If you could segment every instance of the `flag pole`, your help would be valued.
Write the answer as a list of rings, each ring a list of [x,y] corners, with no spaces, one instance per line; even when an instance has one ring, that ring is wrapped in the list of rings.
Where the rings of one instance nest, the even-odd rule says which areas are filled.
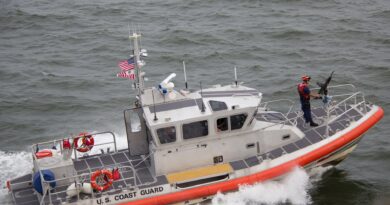
[[[183,68],[184,72],[185,86],[186,91],[188,88],[187,80],[186,71],[185,61],[183,61]]]
[[[235,65],[234,69],[235,81],[236,88],[238,86],[237,75],[237,69]]]
[[[131,36],[131,31],[129,23],[128,24],[129,40],[130,40],[129,44],[131,45],[129,45],[131,52],[132,50],[132,53],[130,57],[134,56],[134,49],[132,49]],[[136,82],[131,80],[130,76],[128,79],[130,80],[130,84],[132,89],[135,89],[136,87]]]

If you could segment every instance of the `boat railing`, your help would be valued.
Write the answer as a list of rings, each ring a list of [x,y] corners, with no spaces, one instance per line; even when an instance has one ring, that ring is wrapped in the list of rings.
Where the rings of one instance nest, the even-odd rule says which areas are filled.
[[[70,142],[72,146],[73,150],[74,158],[77,160],[80,155],[74,147],[74,140],[78,138],[80,136],[73,136],[69,138],[58,139],[50,141],[34,144],[31,147],[32,153],[34,153],[33,156],[34,161],[38,159],[37,158],[35,154],[37,150],[48,149],[59,149],[59,153],[62,155],[66,153],[64,153],[63,144],[64,140],[71,140]],[[97,150],[98,147],[102,147],[113,146],[114,148],[114,152],[117,152],[117,147],[116,138],[114,133],[109,131],[104,132],[90,133],[86,134],[86,136],[93,136],[95,142],[91,150],[93,149]],[[82,156],[88,155],[89,156],[99,154],[101,153],[96,152],[95,154],[91,154],[90,152],[85,152]],[[107,137],[108,134],[110,136],[112,140],[106,141]],[[103,140],[99,143],[99,139]],[[105,150],[101,150],[102,153]],[[109,150],[106,151],[109,152]]]
[[[89,199],[95,199],[99,192],[92,191],[90,194],[86,193],[83,193],[83,189],[82,187],[84,183],[90,183],[90,180],[92,173],[85,173],[79,174],[72,176],[59,179],[51,180],[44,180],[42,171],[40,171],[42,187],[43,189],[43,194],[40,201],[40,205],[49,204],[53,204],[53,199],[52,195],[56,194],[56,196],[61,195],[65,195],[66,197],[60,200],[68,200],[72,198],[77,197],[77,201],[80,201],[81,194],[86,195],[90,195]],[[122,178],[119,180],[126,180],[127,182],[132,179],[132,186],[120,187],[121,190],[133,190],[139,187],[140,184],[138,184],[137,179],[138,176],[134,166],[123,166],[118,163],[106,167],[106,169],[110,169],[119,168],[120,173],[127,171],[131,171],[132,175],[131,175],[126,178]],[[56,190],[59,188],[57,187],[51,187],[50,184],[54,182],[57,184],[62,184],[61,182],[68,184],[65,189]],[[75,192],[74,196],[68,196],[68,193],[72,193],[70,192]],[[74,183],[75,185],[73,189],[68,187]],[[109,194],[110,190],[105,191]],[[113,189],[114,193],[117,190]],[[104,191],[99,193],[104,194]],[[121,178],[123,175],[121,174]]]
[[[344,89],[345,89],[353,93],[357,92],[357,91],[356,87],[352,84],[339,84],[341,85],[337,85],[327,86],[328,90],[332,90],[332,92],[334,92],[338,90],[340,90],[340,91]],[[320,87],[314,87],[316,88],[312,88],[311,90],[320,90]]]
[[[261,107],[267,109],[269,104],[274,103],[281,102],[285,102],[290,103],[286,106],[289,106],[288,110],[285,114],[285,116],[289,116],[287,115],[290,114],[293,109],[294,105],[295,105],[294,101],[293,101],[289,99],[279,99],[277,100],[273,100],[265,102],[261,102],[259,105],[259,107]]]
[[[287,112],[273,111],[271,112],[275,114],[280,114],[284,119],[284,120],[277,122],[275,122],[275,124],[270,125],[263,128],[261,129],[264,129],[275,126],[280,125],[285,126],[283,125],[289,124],[295,126],[296,126],[298,117],[292,118],[287,117],[290,115],[293,110],[295,104],[294,101],[293,101],[289,99],[279,99],[277,100],[273,100],[260,103],[258,107],[259,108],[266,112],[268,112],[270,104],[282,102],[287,102],[288,109]]]
[[[365,97],[362,92],[356,90],[355,86],[351,84],[346,84],[342,85],[330,86],[328,87],[330,94],[331,98],[330,102],[322,106],[326,113],[325,119],[326,133],[326,137],[329,137],[329,133],[330,129],[329,124],[337,120],[342,116],[352,110],[356,110],[359,114],[363,115],[367,113],[367,109]],[[341,88],[347,88],[351,89],[346,92],[348,93],[344,93],[336,94],[341,91],[336,91],[333,89],[338,89]],[[307,130],[315,129],[311,128]],[[361,109],[357,109],[360,107]]]
[[[328,88],[330,95],[332,99],[329,103],[321,105],[326,112],[326,118],[325,120],[327,129],[327,137],[329,132],[329,124],[343,115],[352,109],[355,109],[363,115],[367,112],[367,108],[364,94],[360,91],[356,91],[356,87],[351,84],[343,84],[341,85],[329,86]],[[274,126],[290,124],[293,125],[297,125],[298,118],[302,117],[303,113],[301,112],[296,112],[297,114],[293,117],[289,117],[289,115],[294,109],[294,101],[287,99],[277,99],[279,100],[274,100],[260,103],[259,108],[262,108],[264,112],[269,112],[268,105],[277,102],[281,102],[286,101],[292,104],[286,113],[276,112],[278,111],[271,111],[274,113],[282,114],[281,115],[287,119],[283,121],[274,122],[274,124],[267,126],[261,129],[265,129]],[[364,109],[359,111],[356,107],[360,106]],[[315,88],[311,90],[317,90],[320,88]],[[301,109],[295,108],[296,111]],[[331,122],[330,119],[331,115],[332,117]],[[351,107],[352,104],[355,107]],[[313,129],[312,127],[308,129]],[[339,111],[342,110],[342,112]]]
[[[367,112],[367,108],[366,104],[365,97],[362,92],[356,92],[352,94],[348,94],[334,95],[333,98],[338,97],[345,97],[344,99],[334,104],[330,104],[328,108],[324,110],[326,110],[327,117],[326,122],[326,137],[329,137],[329,124],[334,121],[338,119],[345,114],[352,110],[355,110],[362,115],[363,115]],[[362,110],[358,109],[359,106],[361,106]],[[332,117],[330,116],[336,116],[334,117],[330,118]]]
[[[330,102],[325,108],[326,113],[325,126],[326,126],[325,137],[329,137],[330,128],[329,124],[339,119],[347,113],[353,110],[357,111],[362,116],[367,113],[367,106],[363,92],[356,91],[351,93],[332,95],[333,99],[336,98],[341,98],[337,101],[335,100]],[[270,152],[265,155],[257,155],[258,159],[262,161],[270,160],[274,159],[270,156]],[[356,88],[352,85],[348,84],[349,85],[335,86],[331,86],[336,88],[343,87]],[[274,126],[280,125],[284,122],[279,122],[264,128],[263,129]],[[356,120],[350,116],[345,120],[352,121]],[[311,130],[315,130],[315,127],[311,127],[304,132],[308,132]],[[289,153],[282,148],[283,152],[281,156]],[[302,115],[297,115],[298,118]]]

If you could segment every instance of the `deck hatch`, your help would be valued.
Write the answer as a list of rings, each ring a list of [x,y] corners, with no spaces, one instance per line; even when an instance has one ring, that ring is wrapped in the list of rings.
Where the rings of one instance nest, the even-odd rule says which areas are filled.
[[[288,153],[291,153],[299,149],[294,145],[296,144],[292,143],[284,146],[283,145],[283,149]]]
[[[99,159],[100,158],[89,158],[85,160],[90,168],[94,168],[101,167],[103,166]]]
[[[121,181],[117,181],[113,182],[113,187],[116,189],[124,189],[126,187],[126,183],[122,180]]]
[[[251,167],[256,165],[260,164],[260,163],[257,157],[255,156],[245,159],[245,161],[248,165],[249,166]]]
[[[318,142],[322,140],[321,136],[315,131],[313,130],[311,130],[305,133],[306,134],[306,138],[313,144]]]
[[[337,122],[332,122],[334,123],[329,124],[330,129],[334,132],[339,131],[344,129],[344,128],[341,124]]]
[[[123,153],[119,153],[112,155],[112,156],[115,161],[115,162],[119,163],[123,162],[127,162],[128,160],[124,153],[122,152]]]
[[[326,126],[323,126],[319,127],[315,128],[315,129],[320,135],[325,136],[326,132]]]
[[[231,167],[232,166],[234,170],[238,170],[242,169],[247,168],[247,166],[243,160],[237,160],[239,161],[230,162]]]
[[[283,152],[284,151],[280,148],[276,148],[278,149],[275,149],[270,152],[274,157],[274,158],[278,158],[278,157],[282,156]]]
[[[143,168],[141,169],[137,169],[137,171],[136,171],[138,176],[141,181],[141,183],[145,184],[146,183],[155,181],[154,180],[154,179],[150,172],[149,172],[148,168]]]
[[[361,114],[357,111],[354,109],[349,110],[347,113],[349,116],[361,116]]]
[[[100,157],[101,160],[104,165],[108,165],[115,164],[115,163],[111,156],[109,155],[104,156]]]
[[[133,172],[131,171],[125,171],[121,173],[122,177],[125,178],[130,178],[134,176]]]
[[[88,169],[88,167],[85,161],[86,160],[81,160],[79,161],[74,161],[74,166],[77,171],[82,170]]]
[[[299,147],[300,149],[301,147],[301,149],[310,145],[310,142],[305,138],[303,138],[294,143]]]
[[[319,117],[327,115],[326,114],[325,110],[322,108],[314,108],[316,109],[312,109],[312,113],[316,116]]]

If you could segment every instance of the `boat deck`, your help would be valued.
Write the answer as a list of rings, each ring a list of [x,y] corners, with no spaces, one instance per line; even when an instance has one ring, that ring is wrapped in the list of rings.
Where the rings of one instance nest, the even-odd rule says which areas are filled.
[[[304,122],[301,112],[296,112],[286,115],[270,112],[260,113],[256,116],[256,120],[263,121],[280,123],[285,121],[286,117],[290,120],[289,124],[294,124],[305,133],[305,137],[299,140],[263,154],[250,157],[246,159],[230,162],[231,167],[235,170],[239,170],[257,165],[267,159],[274,159],[286,154],[306,147],[322,140],[349,126],[351,122],[359,120],[363,115],[361,111],[364,109],[363,104],[356,107],[346,106],[343,108],[337,108],[332,115],[339,117],[329,124],[329,130],[327,135],[326,126],[324,122],[327,115],[325,111],[322,107],[312,109],[313,119],[321,125],[313,128]],[[96,170],[105,169],[119,168],[121,177],[119,180],[115,181],[111,187],[102,193],[97,192],[93,195],[99,198],[102,194],[107,195],[113,195],[125,190],[134,190],[135,186],[139,188],[144,188],[156,186],[169,183],[166,176],[160,176],[154,177],[150,171],[150,166],[148,160],[144,160],[139,156],[130,156],[127,150],[121,150],[115,153],[109,153],[92,156],[89,156],[74,160],[74,166],[77,173],[88,175]],[[31,188],[26,189],[16,190],[12,193],[16,205],[32,205],[39,204],[37,193]],[[67,197],[66,192],[67,186],[58,186],[50,193],[51,203],[55,205],[60,204],[76,202],[78,197]],[[31,174],[11,181],[11,183],[31,181]],[[80,194],[80,199],[84,199],[91,198],[92,195]],[[49,204],[50,199],[46,196],[44,204]],[[83,182],[89,182],[89,177],[84,177]],[[370,110],[369,105],[365,109]]]

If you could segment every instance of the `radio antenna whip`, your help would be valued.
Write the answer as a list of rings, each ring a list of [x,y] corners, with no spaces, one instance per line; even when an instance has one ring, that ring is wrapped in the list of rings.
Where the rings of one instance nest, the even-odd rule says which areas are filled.
[[[237,75],[237,69],[235,65],[234,70],[235,82],[236,88],[238,86]]]
[[[203,96],[202,87],[202,83],[200,80],[200,85],[201,99],[201,111],[202,113],[205,112],[205,109],[203,101]]]
[[[152,88],[152,95],[153,105],[154,117],[154,121],[157,121],[158,119],[156,113],[155,102],[154,95],[154,91]]]

